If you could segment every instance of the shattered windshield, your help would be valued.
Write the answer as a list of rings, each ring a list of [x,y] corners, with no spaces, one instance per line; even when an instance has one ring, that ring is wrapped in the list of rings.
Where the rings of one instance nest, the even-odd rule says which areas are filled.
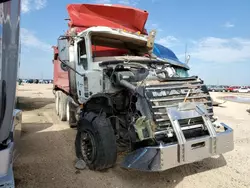
[[[148,49],[146,45],[146,41],[138,38],[133,38],[124,36],[120,36],[108,33],[104,33],[98,32],[100,33],[93,33],[91,34],[92,54],[93,58],[98,57],[122,56],[126,55],[135,56],[141,56],[148,52]]]
[[[101,61],[105,63],[106,61],[109,65],[112,61],[115,64],[120,63],[124,63],[124,61],[127,63],[137,62],[135,63],[140,64],[149,65],[148,69],[153,69],[159,71],[159,70],[167,72],[169,77],[177,77],[184,78],[189,77],[188,70],[188,66],[180,61],[173,52],[169,49],[161,45],[157,44],[154,45],[153,54],[162,59],[152,58],[149,59],[147,55],[149,52],[146,46],[146,41],[141,40],[132,38],[124,37],[119,37],[118,39],[116,35],[99,33],[97,34],[92,34],[91,39],[92,49],[91,47],[92,57],[94,62]],[[141,68],[141,65],[133,65]]]

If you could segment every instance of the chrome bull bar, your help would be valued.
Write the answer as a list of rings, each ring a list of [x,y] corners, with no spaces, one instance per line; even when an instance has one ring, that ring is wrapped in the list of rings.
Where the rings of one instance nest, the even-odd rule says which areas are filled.
[[[166,144],[161,144],[158,146],[146,147],[138,149],[127,155],[122,163],[122,167],[126,168],[130,168],[137,169],[143,171],[162,171],[185,164],[203,160],[203,159],[211,157],[215,155],[219,155],[234,150],[233,133],[233,129],[223,123],[219,123],[223,130],[222,132],[217,132],[214,125],[206,114],[205,108],[199,104],[192,103],[188,104],[186,103],[184,104],[179,104],[178,109],[172,108],[167,109],[170,120],[176,136],[178,142],[174,143]],[[179,124],[179,120],[184,119],[193,117],[202,117],[205,125],[210,135],[190,139],[186,139]]]

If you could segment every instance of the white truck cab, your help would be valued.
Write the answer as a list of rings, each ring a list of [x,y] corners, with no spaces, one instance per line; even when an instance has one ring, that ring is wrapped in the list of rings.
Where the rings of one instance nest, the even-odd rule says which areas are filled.
[[[117,147],[129,153],[123,159],[122,167],[132,168],[144,171],[162,171],[185,164],[197,161],[233,150],[233,130],[224,123],[214,123],[212,101],[210,95],[202,80],[197,76],[189,76],[185,71],[177,73],[172,62],[153,55],[155,30],[148,35],[142,35],[138,33],[130,33],[122,30],[96,26],[89,28],[78,34],[72,32],[69,36],[61,36],[58,41],[58,57],[64,70],[69,72],[70,97],[61,92],[60,96],[61,106],[59,112],[64,115],[68,98],[73,97],[75,103],[79,103],[80,111],[78,116],[76,142],[75,142],[77,158],[83,159],[91,170],[100,170],[111,167],[116,163]]]

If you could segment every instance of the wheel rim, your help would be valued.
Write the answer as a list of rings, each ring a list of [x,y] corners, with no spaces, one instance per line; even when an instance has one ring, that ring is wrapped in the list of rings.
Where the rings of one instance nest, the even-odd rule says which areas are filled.
[[[66,109],[66,113],[67,121],[70,121],[70,113],[69,102],[67,102]]]
[[[83,157],[85,161],[85,162],[90,163],[91,163],[95,160],[96,152],[96,147],[94,138],[93,134],[88,131],[85,131],[81,133],[81,148]]]

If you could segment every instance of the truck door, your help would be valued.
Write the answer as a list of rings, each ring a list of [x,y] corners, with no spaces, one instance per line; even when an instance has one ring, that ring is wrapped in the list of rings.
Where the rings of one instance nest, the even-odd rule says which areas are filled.
[[[81,103],[83,103],[94,94],[95,94],[101,91],[101,71],[93,68],[93,63],[91,43],[90,45],[87,40],[85,38],[79,41],[78,41],[76,46],[75,47],[75,57],[77,57],[76,62],[76,66],[75,68],[77,72],[82,74],[83,75],[77,74],[75,74],[76,80],[76,86],[77,90],[78,100]]]
[[[78,73],[81,73],[81,75],[79,74],[75,74],[75,80],[77,92],[78,100],[80,103],[84,103],[88,98],[89,97],[88,92],[88,80],[86,76],[85,75],[86,71],[88,71],[88,61],[86,49],[86,45],[85,38],[83,38],[83,39],[77,42],[75,48],[75,58],[76,56],[75,62],[76,66],[75,68]]]

